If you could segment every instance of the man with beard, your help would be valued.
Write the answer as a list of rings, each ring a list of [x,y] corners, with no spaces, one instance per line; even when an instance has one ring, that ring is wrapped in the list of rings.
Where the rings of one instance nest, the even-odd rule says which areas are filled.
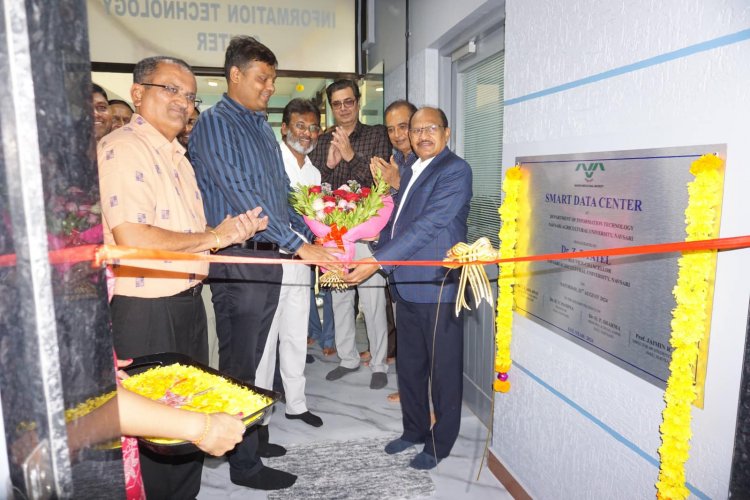
[[[308,266],[282,263],[283,275],[279,303],[269,333],[264,352],[256,372],[256,385],[271,390],[273,383],[277,340],[280,367],[286,402],[286,418],[300,420],[314,427],[320,427],[323,423],[321,418],[311,413],[306,406],[304,373],[307,348],[307,331],[299,325],[307,325],[310,312],[310,295],[311,273]],[[320,128],[320,112],[313,102],[297,98],[290,101],[283,110],[281,132],[283,138],[280,145],[284,166],[292,189],[299,186],[320,185],[320,173],[306,155],[316,146]]]
[[[224,68],[228,91],[216,105],[202,113],[191,134],[189,145],[190,154],[205,201],[206,216],[209,221],[220,220],[237,206],[260,205],[269,220],[267,230],[255,238],[218,252],[223,255],[276,259],[298,257],[314,261],[338,262],[334,251],[307,243],[314,237],[301,218],[289,205],[290,189],[279,146],[267,118],[266,109],[275,89],[277,58],[269,48],[250,36],[238,36],[231,39],[226,51]],[[219,341],[219,366],[221,371],[247,382],[253,383],[279,301],[283,271],[280,264],[255,265],[211,264],[210,275]],[[229,457],[231,481],[236,484],[262,490],[275,490],[289,487],[297,480],[295,475],[264,466],[260,457],[281,456],[287,452],[283,447],[269,443],[268,426],[260,425],[248,432],[242,442]]]
[[[112,130],[112,117],[108,102],[106,91],[96,83],[92,83],[92,101],[94,116],[94,126],[95,142],[97,143]]]

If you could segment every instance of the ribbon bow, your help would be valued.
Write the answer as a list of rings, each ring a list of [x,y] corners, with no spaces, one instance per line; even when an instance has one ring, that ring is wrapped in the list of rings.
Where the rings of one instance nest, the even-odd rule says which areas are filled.
[[[330,225],[331,231],[322,238],[321,241],[322,244],[326,243],[330,241],[334,241],[339,249],[343,252],[345,251],[343,240],[343,235],[347,233],[348,229],[344,226],[339,228],[336,223]]]
[[[473,262],[494,261],[499,256],[487,238],[482,237],[470,245],[462,242],[456,244],[447,253],[443,266],[450,268],[461,268],[458,294],[455,306],[455,313],[457,317],[462,308],[471,309],[465,297],[465,290],[467,281],[470,283],[476,308],[483,300],[492,306],[492,293],[488,277],[482,265],[465,265]]]

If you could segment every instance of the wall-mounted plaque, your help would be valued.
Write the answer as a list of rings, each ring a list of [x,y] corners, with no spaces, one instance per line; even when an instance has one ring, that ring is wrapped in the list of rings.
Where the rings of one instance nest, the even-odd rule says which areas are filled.
[[[685,237],[685,211],[688,201],[687,183],[694,179],[689,170],[692,162],[705,153],[714,153],[725,158],[726,145],[700,146],[517,158],[525,178],[519,222],[520,233],[518,255],[558,253],[683,241]],[[517,266],[516,310],[554,332],[579,344],[663,389],[669,374],[671,313],[676,303],[671,291],[676,284],[678,253],[545,261]],[[701,387],[704,374],[699,371],[695,377]],[[707,337],[701,349],[706,353]]]

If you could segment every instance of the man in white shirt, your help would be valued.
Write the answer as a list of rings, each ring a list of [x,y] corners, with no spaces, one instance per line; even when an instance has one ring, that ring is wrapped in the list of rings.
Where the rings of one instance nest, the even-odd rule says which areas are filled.
[[[281,375],[286,398],[286,418],[300,420],[314,427],[321,427],[323,420],[309,411],[306,405],[304,372],[307,352],[307,328],[310,311],[310,297],[311,275],[310,268],[305,265],[291,263],[282,265],[283,273],[280,296],[263,354],[256,372],[256,386],[272,389],[275,365],[277,340]],[[281,130],[283,138],[280,145],[284,166],[292,188],[298,185],[318,185],[322,182],[320,172],[311,162],[307,154],[315,148],[320,130],[320,112],[313,102],[297,98],[290,101],[283,111]]]

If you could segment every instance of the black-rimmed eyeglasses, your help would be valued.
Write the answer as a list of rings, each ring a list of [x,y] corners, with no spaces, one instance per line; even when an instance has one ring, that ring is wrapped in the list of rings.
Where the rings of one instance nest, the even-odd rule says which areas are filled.
[[[160,84],[152,83],[139,83],[139,85],[146,86],[161,88],[163,92],[172,97],[179,95],[183,96],[188,102],[196,107],[200,106],[202,100],[194,93],[187,93],[183,92],[179,89],[171,85]]]

